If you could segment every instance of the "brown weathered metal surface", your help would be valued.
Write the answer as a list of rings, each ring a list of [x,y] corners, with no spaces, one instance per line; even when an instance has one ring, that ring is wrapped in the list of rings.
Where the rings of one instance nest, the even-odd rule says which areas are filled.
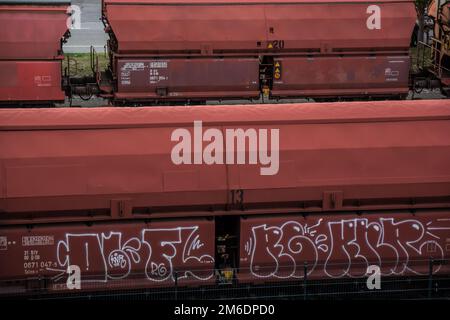
[[[278,74],[275,69],[272,96],[327,96],[376,94],[381,91],[385,94],[407,94],[409,90],[409,76],[410,58],[406,56],[386,57],[334,57],[312,58],[279,58],[274,61],[280,65]]]
[[[432,211],[413,214],[394,210],[390,210],[384,214],[362,212],[358,215],[352,214],[317,215],[304,217],[300,215],[282,216],[273,215],[246,219],[241,219],[240,232],[240,267],[242,271],[239,275],[240,281],[256,281],[304,279],[326,278],[359,277],[365,276],[370,265],[380,266],[381,276],[429,275],[429,260],[442,261],[450,259],[450,211]],[[432,272],[445,274],[450,272],[449,263],[437,263]]]
[[[259,59],[245,59],[229,58],[227,59],[200,59],[136,60],[122,59],[118,61],[118,91],[114,94],[116,98],[130,97],[135,99],[156,98],[217,97],[259,97]]]
[[[0,280],[27,279],[39,276],[51,279],[46,289],[51,290],[66,290],[67,274],[68,266],[75,265],[80,268],[82,290],[101,290],[117,288],[136,288],[174,285],[175,279],[180,286],[211,283],[214,265],[214,222],[201,219],[191,219],[187,221],[154,222],[148,223],[139,222],[133,223],[126,222],[101,224],[88,227],[84,224],[69,223],[50,226],[35,227],[31,230],[24,227],[16,227],[0,230]],[[0,294],[5,285],[3,281],[0,285]]]

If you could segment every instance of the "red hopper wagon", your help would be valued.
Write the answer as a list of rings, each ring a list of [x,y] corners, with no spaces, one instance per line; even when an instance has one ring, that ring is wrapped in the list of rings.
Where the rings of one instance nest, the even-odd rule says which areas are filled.
[[[66,291],[69,266],[77,266],[81,274],[81,290],[96,290],[212,285],[217,281],[215,270],[233,270],[237,283],[255,283],[302,279],[305,268],[309,279],[341,279],[362,277],[370,264],[379,266],[384,277],[412,277],[429,274],[429,260],[439,261],[432,269],[434,275],[449,275],[450,230],[450,107],[447,101],[375,102],[287,105],[282,108],[276,105],[195,107],[0,110],[0,292],[10,295],[14,289],[27,294],[37,279],[47,279],[38,283],[41,293]]]
[[[235,98],[248,99],[258,99],[261,94],[274,98],[301,97],[323,98],[332,97],[404,97],[409,93],[409,45],[416,18],[414,2],[409,0],[381,0],[369,2],[361,0],[342,1],[290,0],[286,1],[268,0],[231,1],[215,0],[162,1],[154,0],[103,0],[103,17],[110,39],[109,43],[111,70],[99,77],[99,85],[104,95],[119,103],[133,102],[198,101]]]
[[[148,105],[203,104],[212,100],[248,100],[298,98],[312,98],[316,100],[400,98],[406,97],[415,80],[410,75],[409,45],[416,19],[416,12],[413,0],[378,0],[370,2],[359,0],[312,1],[308,0],[255,0],[241,1],[207,0],[169,1],[147,0],[102,0],[102,17],[109,40],[109,67],[102,71],[95,56],[91,56],[92,76],[75,77],[68,72],[63,77],[61,70],[62,53],[61,44],[69,36],[67,25],[69,0],[0,0],[0,22],[9,27],[0,30],[0,104],[21,105],[53,105],[57,102],[63,102],[65,94],[70,98],[78,95],[85,99],[94,95],[106,98],[118,105]]]
[[[69,17],[67,12],[70,5],[70,0],[0,0],[0,7],[0,58],[0,104],[11,104],[17,106],[18,103],[48,105],[58,102],[64,102],[65,94],[62,88],[62,43],[68,34],[67,20]]]

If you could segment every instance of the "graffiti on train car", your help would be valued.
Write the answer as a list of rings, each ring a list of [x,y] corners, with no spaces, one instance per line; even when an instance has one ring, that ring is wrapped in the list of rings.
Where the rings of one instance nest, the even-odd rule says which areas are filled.
[[[60,273],[54,277],[55,281],[67,277],[67,267],[74,265],[80,268],[82,282],[105,282],[122,279],[132,276],[143,277],[154,282],[173,281],[175,269],[181,272],[177,273],[177,280],[189,279],[207,280],[213,277],[210,266],[207,271],[201,269],[206,265],[213,265],[215,259],[205,247],[204,241],[201,237],[198,226],[150,229],[143,229],[138,236],[125,238],[122,232],[78,233],[66,233],[64,239],[59,241],[57,245],[56,256],[57,268],[47,268],[47,270]],[[134,273],[141,270],[142,274]]]
[[[286,220],[281,225],[277,223],[247,224],[249,236],[241,241],[241,263],[248,264],[252,276],[259,278],[303,278],[305,271],[305,261],[307,265],[306,274],[319,273],[332,278],[338,278],[346,276],[359,277],[366,275],[367,266],[374,265],[380,266],[382,275],[401,275],[406,273],[421,274],[427,274],[427,269],[414,263],[420,260],[424,260],[431,256],[435,259],[443,259],[449,249],[448,242],[450,238],[450,219],[446,218],[432,220],[404,219],[385,217],[378,218],[354,218],[338,220],[314,219],[314,223],[295,220]],[[435,271],[439,270],[438,266]]]

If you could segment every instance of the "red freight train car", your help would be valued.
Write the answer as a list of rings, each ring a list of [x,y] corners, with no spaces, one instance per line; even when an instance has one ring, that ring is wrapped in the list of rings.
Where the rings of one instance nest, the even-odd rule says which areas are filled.
[[[68,17],[67,11],[71,0],[0,0],[0,7],[0,61],[0,104],[34,103],[44,105],[65,101],[65,94],[62,88],[62,42],[68,33],[67,21]]]
[[[244,98],[259,98],[262,93],[274,98],[293,97],[329,97],[406,96],[409,89],[409,45],[416,18],[414,2],[409,0],[380,0],[368,2],[361,0],[329,0],[325,1],[297,0],[254,0],[242,1],[204,0],[170,1],[147,0],[103,0],[103,18],[111,40],[109,44],[112,70],[109,76],[113,85],[106,85],[108,77],[104,73],[99,84],[104,95],[118,101],[141,101],[162,102],[170,100],[185,100],[203,101],[209,99]]]
[[[132,288],[179,285],[213,285],[216,279],[213,269],[235,268],[237,281],[244,283],[302,278],[305,262],[310,278],[320,279],[357,277],[364,274],[369,264],[379,265],[384,276],[412,276],[427,273],[428,259],[449,260],[450,249],[450,107],[447,101],[432,101],[375,102],[287,105],[282,108],[275,105],[192,107],[19,110],[0,110],[0,274],[1,292],[10,293],[9,282],[24,289],[30,279],[48,278],[41,288],[50,291],[65,290],[68,266],[75,265],[81,269],[82,290],[103,290],[107,288]],[[450,264],[439,264],[432,270],[437,274],[450,274]]]

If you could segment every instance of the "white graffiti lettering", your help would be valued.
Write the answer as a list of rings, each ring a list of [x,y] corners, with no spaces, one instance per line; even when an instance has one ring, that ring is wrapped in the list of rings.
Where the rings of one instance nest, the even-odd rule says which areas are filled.
[[[69,233],[65,235],[65,239],[58,242],[56,258],[61,270],[71,265],[77,265],[80,269],[82,282],[107,282],[111,280],[124,279],[131,276],[133,271],[141,270],[147,279],[155,282],[174,281],[174,273],[179,271],[178,279],[190,278],[200,280],[209,280],[213,275],[212,269],[214,264],[214,258],[205,251],[204,243],[200,240],[199,226],[162,229],[143,229],[140,237],[132,237],[125,241],[123,239],[123,233],[113,231],[106,233],[85,233],[81,234]],[[204,264],[211,264],[207,272],[200,267]],[[47,270],[56,271],[61,271],[53,268]],[[175,264],[179,270],[175,270]]]
[[[443,259],[444,251],[441,245],[436,231],[446,231],[447,236],[450,227],[436,227],[434,224],[440,221],[431,221],[423,222],[413,219],[379,218],[375,219],[365,218],[353,218],[324,222],[322,218],[311,225],[297,221],[288,221],[280,225],[251,225],[250,237],[243,244],[243,250],[244,254],[240,261],[248,261],[250,272],[256,278],[300,278],[305,276],[305,264],[307,268],[307,274],[317,272],[331,278],[350,277],[362,277],[366,275],[368,267],[372,265],[380,266],[381,275],[401,275],[406,273],[421,274],[427,274],[426,264],[416,262],[425,261],[431,256],[435,259]],[[439,267],[435,267],[434,272],[439,271]]]

